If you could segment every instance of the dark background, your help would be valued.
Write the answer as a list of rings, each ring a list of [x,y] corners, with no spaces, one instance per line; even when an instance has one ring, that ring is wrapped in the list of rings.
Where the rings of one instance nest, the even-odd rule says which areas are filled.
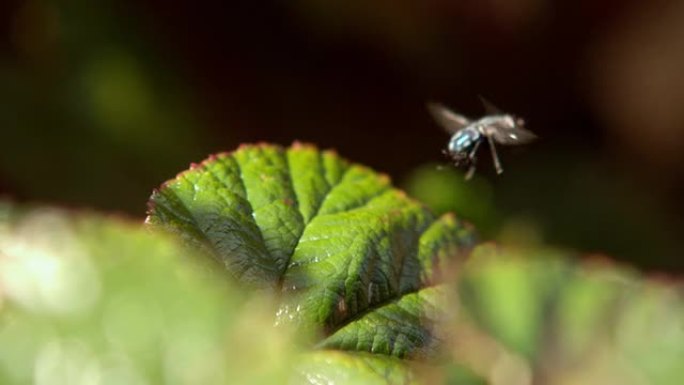
[[[394,181],[438,211],[453,210],[477,224],[485,237],[514,242],[545,242],[589,253],[600,253],[656,271],[683,271],[684,177],[684,1],[544,0],[415,1],[311,0],[222,2],[118,1],[34,1],[2,2],[0,48],[0,192],[11,199],[114,211],[142,218],[150,189],[213,152],[231,150],[244,142],[267,141],[288,145],[294,140],[312,142],[391,175]],[[438,100],[471,117],[484,113],[477,96],[482,94],[504,110],[523,116],[540,139],[530,146],[500,149],[505,174],[495,177],[487,149],[482,150],[477,178],[466,184],[456,169],[437,170],[448,137],[429,118],[423,106],[427,100]]]

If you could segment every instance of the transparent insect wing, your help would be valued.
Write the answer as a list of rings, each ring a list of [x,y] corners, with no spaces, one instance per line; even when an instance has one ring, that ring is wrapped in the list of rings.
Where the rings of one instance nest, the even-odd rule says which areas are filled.
[[[484,107],[485,111],[488,115],[499,115],[503,114],[502,110],[497,107],[492,103],[481,95],[478,95],[479,98]]]
[[[522,126],[517,119],[511,119],[510,124],[505,123],[492,125],[485,129],[486,134],[491,137],[496,142],[503,145],[515,145],[528,143],[536,139],[536,135]]]
[[[465,127],[470,123],[469,119],[450,110],[440,103],[429,102],[427,105],[428,110],[437,123],[445,129],[448,133],[453,134]]]

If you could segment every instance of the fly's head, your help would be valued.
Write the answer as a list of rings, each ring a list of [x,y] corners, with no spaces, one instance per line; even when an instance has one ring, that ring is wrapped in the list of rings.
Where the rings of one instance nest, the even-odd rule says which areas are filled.
[[[459,166],[466,166],[471,164],[472,160],[469,155],[469,152],[464,150],[458,151],[451,149],[445,149],[441,152],[449,159],[451,163],[458,167]]]

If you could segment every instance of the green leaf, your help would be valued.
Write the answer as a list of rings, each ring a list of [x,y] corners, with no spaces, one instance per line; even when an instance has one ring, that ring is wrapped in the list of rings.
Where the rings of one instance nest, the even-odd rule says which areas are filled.
[[[350,163],[330,151],[320,151],[312,146],[296,143],[287,149],[271,145],[244,145],[234,152],[216,155],[167,182],[151,196],[148,223],[180,235],[188,245],[203,252],[223,265],[236,280],[248,286],[283,294],[282,304],[277,314],[278,322],[317,326],[324,332],[317,344],[317,349],[373,353],[383,357],[414,358],[432,355],[439,342],[431,329],[444,313],[441,302],[448,291],[442,284],[442,276],[474,243],[473,231],[452,214],[436,218],[423,206],[392,187],[388,178],[362,166]]]
[[[679,282],[660,281],[642,276],[637,272],[602,259],[576,260],[566,253],[548,249],[510,250],[485,245],[477,247],[466,264],[460,282],[460,291],[464,309],[475,326],[494,337],[497,343],[486,349],[486,337],[464,347],[462,341],[457,341],[462,358],[467,361],[483,350],[498,351],[499,356],[486,365],[480,364],[481,374],[490,378],[503,370],[501,362],[515,362],[517,377],[509,374],[505,377],[512,383],[526,383],[525,378],[535,383],[566,383],[603,384],[607,383],[679,385],[684,377],[684,286]]]
[[[291,375],[297,351],[293,331],[286,327],[273,328],[273,313],[276,307],[271,298],[242,293],[196,262],[200,261],[166,236],[155,234],[137,224],[90,215],[75,215],[52,209],[16,209],[0,202],[0,383],[9,385],[33,383],[46,384],[249,384],[280,383]]]
[[[300,378],[295,378],[296,382],[301,383],[324,384],[356,384],[373,385],[394,384],[411,385],[420,383],[416,375],[404,361],[393,357],[389,357],[363,352],[345,352],[329,350],[310,352],[303,355],[300,363],[297,367]]]

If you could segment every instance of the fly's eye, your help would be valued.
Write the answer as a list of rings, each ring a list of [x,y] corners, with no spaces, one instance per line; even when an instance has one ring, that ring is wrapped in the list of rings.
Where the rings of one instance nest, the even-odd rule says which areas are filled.
[[[520,118],[516,118],[515,122],[516,126],[521,127],[525,125],[525,123],[524,119]]]

